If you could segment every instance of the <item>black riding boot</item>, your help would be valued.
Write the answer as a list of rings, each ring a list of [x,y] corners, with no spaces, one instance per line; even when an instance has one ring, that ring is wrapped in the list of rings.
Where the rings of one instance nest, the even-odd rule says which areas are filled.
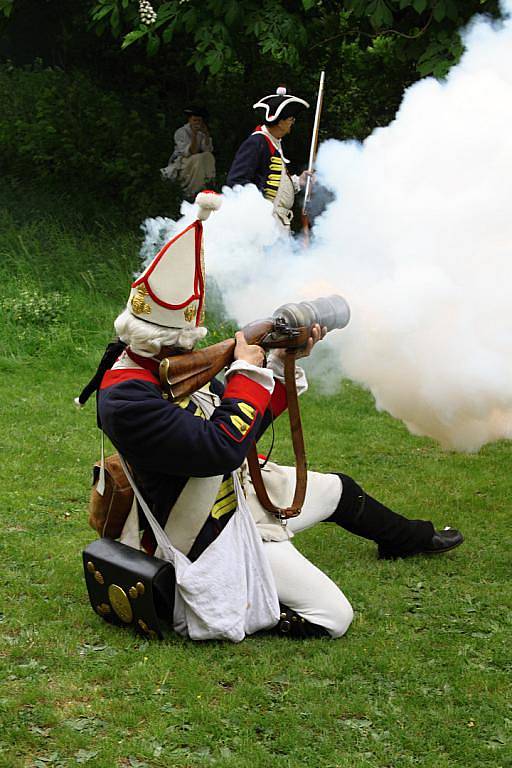
[[[431,522],[420,520],[410,520],[388,508],[367,494],[363,490],[351,477],[338,473],[343,485],[342,495],[335,511],[325,522],[334,522],[352,533],[374,541],[378,544],[380,557],[401,557],[429,550],[435,530]]]
[[[279,635],[295,639],[308,639],[325,637],[329,637],[329,632],[323,627],[308,621],[284,604],[280,604],[280,619],[277,625],[274,629]]]

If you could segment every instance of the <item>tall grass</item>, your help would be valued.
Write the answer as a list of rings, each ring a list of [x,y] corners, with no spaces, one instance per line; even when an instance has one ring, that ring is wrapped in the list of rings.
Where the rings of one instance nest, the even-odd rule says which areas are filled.
[[[137,239],[133,233],[108,232],[104,223],[87,232],[82,225],[72,228],[54,218],[44,217],[16,220],[11,212],[5,208],[0,211],[0,278],[2,285],[0,300],[0,356],[21,359],[44,354],[53,358],[81,359],[83,353],[87,355],[108,337],[114,311],[120,307],[129,285],[129,278],[137,263]]]
[[[5,199],[2,208],[0,199],[0,277],[2,288],[0,299],[0,358],[22,361],[43,355],[48,359],[73,361],[79,368],[91,363],[113,334],[113,320],[125,303],[134,273],[141,268],[139,254],[142,236],[139,230],[139,223],[133,220],[124,226],[117,212],[91,209],[91,219],[84,220],[83,214],[60,203],[55,214],[55,198],[51,198],[52,205],[47,212],[43,203],[40,210],[34,210],[33,196],[23,201],[17,194],[15,207]],[[210,342],[232,331],[231,324],[224,316],[218,294],[212,291],[215,300],[206,316],[211,326]]]

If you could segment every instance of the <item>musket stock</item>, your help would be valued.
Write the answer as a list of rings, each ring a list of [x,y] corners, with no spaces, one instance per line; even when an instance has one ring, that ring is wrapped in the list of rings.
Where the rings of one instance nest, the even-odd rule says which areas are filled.
[[[176,400],[189,395],[204,386],[222,370],[234,361],[235,339],[227,339],[211,346],[186,353],[165,358],[161,361],[159,370],[161,386],[169,399]],[[284,330],[274,318],[251,322],[242,329],[247,343],[260,345],[266,351],[276,348],[298,349],[306,344],[310,334],[310,328],[303,327]]]
[[[234,339],[228,339],[208,347],[187,353],[164,358],[161,362],[159,368],[160,381],[162,389],[169,399],[176,400],[189,395],[203,386],[218,374],[225,366],[230,364],[233,358],[235,343]]]

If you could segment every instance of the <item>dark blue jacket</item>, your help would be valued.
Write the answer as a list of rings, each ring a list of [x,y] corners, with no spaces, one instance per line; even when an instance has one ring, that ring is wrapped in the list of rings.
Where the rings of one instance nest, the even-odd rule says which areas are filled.
[[[253,133],[240,146],[233,161],[226,180],[227,185],[232,187],[238,184],[243,185],[254,183],[263,194],[265,198],[271,200],[275,198],[280,181],[283,165],[283,161],[279,153],[263,133]]]
[[[242,374],[234,374],[225,388],[215,380],[210,385],[212,391],[221,397],[221,405],[215,409],[210,420],[199,417],[194,402],[175,404],[163,398],[158,379],[151,371],[133,368],[106,371],[98,393],[98,414],[101,425],[110,440],[131,466],[145,498],[163,526],[169,513],[189,477],[203,477],[223,475],[226,480],[232,471],[242,464],[253,441],[259,437],[274,416],[286,408],[284,388],[278,382],[272,400],[265,389]],[[225,499],[223,507],[227,512],[219,517],[210,516],[189,555],[193,560],[218,534],[237,506],[232,490],[232,499]]]

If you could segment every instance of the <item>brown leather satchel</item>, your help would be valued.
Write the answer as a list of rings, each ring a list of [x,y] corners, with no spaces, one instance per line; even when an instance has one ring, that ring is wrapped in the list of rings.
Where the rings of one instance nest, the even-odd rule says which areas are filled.
[[[97,492],[97,488],[100,472],[100,462],[96,462],[93,468],[93,483],[89,503],[89,525],[103,538],[117,539],[120,535],[131,508],[134,494],[120,462],[119,455],[116,453],[105,458],[104,462],[105,470],[105,490],[103,495]]]

